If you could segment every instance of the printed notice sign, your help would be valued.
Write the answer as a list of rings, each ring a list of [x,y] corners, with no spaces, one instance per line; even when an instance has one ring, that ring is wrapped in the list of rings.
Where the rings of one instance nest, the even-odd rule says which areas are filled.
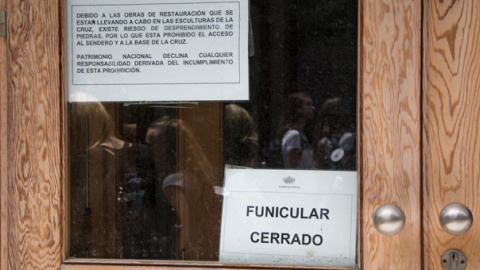
[[[224,193],[220,247],[220,261],[254,263],[355,266],[356,257],[357,187],[357,172],[248,169],[226,167],[224,187],[222,193]]]
[[[139,102],[158,101],[248,100],[248,0],[201,0],[197,1],[181,0],[172,1],[168,0],[67,0],[67,62],[68,100],[72,102],[87,101],[135,101]]]

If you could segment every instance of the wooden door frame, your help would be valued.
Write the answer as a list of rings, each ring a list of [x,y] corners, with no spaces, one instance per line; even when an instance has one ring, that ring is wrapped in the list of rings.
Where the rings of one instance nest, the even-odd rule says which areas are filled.
[[[66,265],[67,244],[68,196],[66,156],[65,72],[62,59],[66,58],[63,45],[64,35],[64,0],[33,1],[0,0],[0,4],[6,4],[7,18],[7,39],[0,41],[0,54],[3,47],[6,52],[8,65],[0,70],[6,71],[6,86],[2,85],[1,104],[1,174],[2,178],[1,203],[1,269],[47,268],[52,269],[141,269],[147,268],[176,269],[186,269],[196,266],[207,268],[226,269],[218,264],[187,262],[137,262],[117,260],[70,260]],[[382,3],[376,0],[360,0],[359,17],[359,120],[359,181],[362,192],[359,203],[359,266],[363,269],[386,268],[393,266],[405,269],[421,269],[421,227],[416,221],[420,220],[420,92],[421,4],[414,0],[397,1],[393,3]],[[373,212],[384,203],[397,203],[406,213],[407,223],[403,231],[395,236],[383,236],[374,229],[372,220]],[[316,267],[316,269],[353,269],[347,268]],[[265,266],[269,268],[283,268],[280,266]]]
[[[20,1],[4,0],[7,20],[7,35],[5,39],[6,49],[6,67],[1,71],[6,73],[6,87],[2,86],[2,101],[1,105],[2,123],[1,139],[2,143],[1,168],[2,172],[1,247],[1,269],[51,268],[59,269],[63,258],[61,250],[63,243],[62,230],[65,210],[62,204],[64,171],[64,122],[63,97],[60,76],[62,68],[60,58],[59,9],[57,0],[37,1]]]
[[[4,216],[5,211],[7,208],[7,197],[4,192],[8,187],[6,179],[7,179],[7,173],[6,160],[8,159],[7,150],[7,131],[8,129],[6,123],[8,122],[7,118],[8,116],[7,112],[8,102],[7,79],[7,46],[5,37],[0,37],[0,124],[1,122],[0,129],[0,209],[1,213],[0,218],[0,269],[7,269],[6,257],[7,259],[6,237],[8,232]],[[0,11],[6,11],[6,0],[0,0]]]

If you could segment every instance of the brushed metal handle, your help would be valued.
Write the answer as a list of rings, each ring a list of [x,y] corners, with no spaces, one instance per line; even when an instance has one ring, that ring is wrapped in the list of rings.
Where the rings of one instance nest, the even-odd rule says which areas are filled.
[[[402,210],[398,206],[391,204],[385,204],[378,208],[375,212],[373,218],[375,228],[381,233],[385,235],[394,235],[400,232],[403,228],[405,224],[406,220],[405,216]]]
[[[440,213],[439,220],[442,227],[445,231],[451,234],[455,235],[459,235],[463,234],[469,230],[472,225],[473,221],[473,216],[471,212],[465,205],[458,203],[453,203],[444,207]]]

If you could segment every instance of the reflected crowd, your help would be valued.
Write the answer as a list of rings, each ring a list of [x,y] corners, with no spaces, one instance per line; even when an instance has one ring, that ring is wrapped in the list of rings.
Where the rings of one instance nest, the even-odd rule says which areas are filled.
[[[122,136],[116,131],[115,110],[98,102],[71,103],[71,140],[75,142],[70,150],[71,160],[71,234],[70,256],[82,258],[111,258],[217,260],[218,253],[212,254],[211,250],[218,250],[220,226],[211,226],[220,220],[222,193],[217,191],[223,175],[218,174],[204,148],[198,141],[199,134],[195,134],[183,120],[164,115],[150,123],[143,138],[138,142],[137,123],[124,123]],[[354,117],[345,116],[343,101],[337,97],[326,99],[317,114],[311,97],[304,93],[293,93],[287,97],[279,123],[278,134],[266,147],[267,151],[261,150],[256,126],[249,112],[239,104],[227,104],[223,106],[223,165],[267,169],[297,169],[356,170],[356,141]],[[315,121],[313,136],[308,136],[305,131],[306,124]]]

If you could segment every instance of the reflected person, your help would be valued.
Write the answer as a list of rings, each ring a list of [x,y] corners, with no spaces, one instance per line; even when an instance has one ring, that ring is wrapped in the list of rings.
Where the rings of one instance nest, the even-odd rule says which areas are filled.
[[[311,169],[313,162],[313,153],[308,139],[304,133],[305,126],[308,120],[313,119],[315,106],[313,106],[311,97],[307,94],[298,92],[289,95],[286,100],[280,124],[280,133],[282,137],[281,148],[283,161],[285,168],[306,169]]]
[[[219,228],[216,224],[219,217],[220,201],[214,191],[214,181],[213,169],[194,135],[183,121],[166,116],[150,124],[146,137],[146,141],[149,146],[155,167],[156,198],[165,197],[175,212],[174,228],[176,228],[176,234],[177,259],[200,260],[219,260],[212,250],[218,250]]]
[[[259,153],[258,146],[258,136],[254,128],[254,123],[248,111],[236,104],[229,104],[225,106],[224,121],[224,148],[225,162],[226,164],[249,167],[259,167],[258,155]]]
[[[148,148],[144,145],[126,142],[117,138],[115,134],[116,129],[115,122],[105,107],[99,102],[82,102],[71,104],[71,134],[72,148],[75,152],[71,165],[71,256],[85,258],[160,258],[158,236],[154,228],[153,195],[153,179],[150,174]]]
[[[338,97],[326,99],[319,112],[319,119],[316,124],[314,135],[314,167],[319,169],[332,170],[356,170],[356,152],[355,121],[353,114],[349,112],[342,99]]]

